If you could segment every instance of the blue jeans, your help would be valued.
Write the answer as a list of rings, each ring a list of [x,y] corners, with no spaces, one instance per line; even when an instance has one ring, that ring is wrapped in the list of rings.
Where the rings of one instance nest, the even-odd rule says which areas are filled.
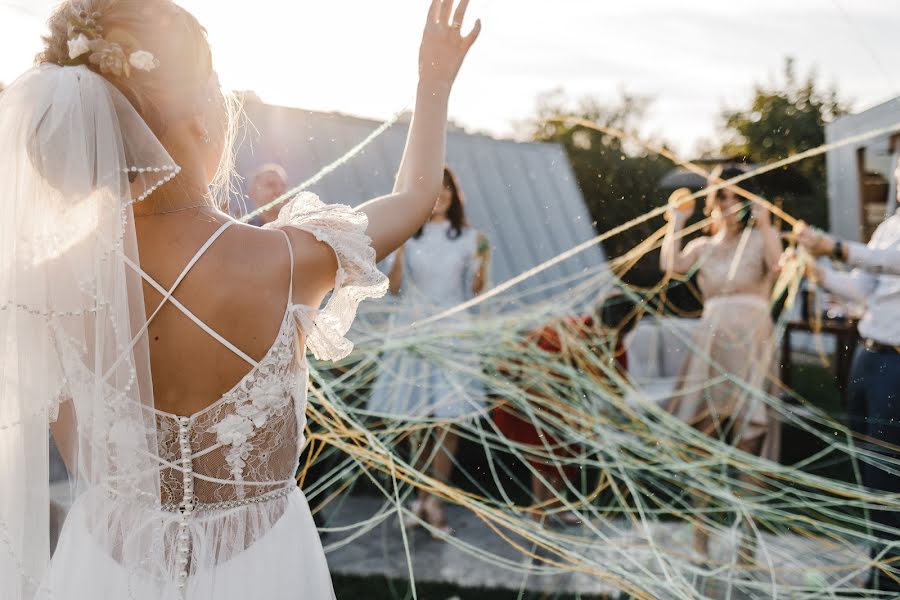
[[[900,354],[885,352],[873,352],[861,347],[856,350],[852,364],[848,392],[850,426],[854,431],[873,439],[887,442],[894,445],[900,445]],[[896,494],[900,492],[900,477],[877,466],[861,462],[860,466],[863,482],[866,487]],[[900,537],[896,533],[872,532],[886,543],[872,548],[873,556],[884,552],[885,546],[892,543],[893,547],[880,559],[900,561]],[[900,530],[900,513],[875,510],[869,514],[871,523]],[[886,591],[900,591],[900,585],[876,569],[870,582],[871,589]],[[859,445],[895,460],[900,459],[897,452],[859,440]],[[892,563],[894,576],[900,578],[900,562]]]

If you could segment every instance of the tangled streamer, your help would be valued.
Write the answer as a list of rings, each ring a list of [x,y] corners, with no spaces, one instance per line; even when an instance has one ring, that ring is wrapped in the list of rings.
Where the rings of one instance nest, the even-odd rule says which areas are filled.
[[[617,362],[625,330],[641,317],[666,330],[719,375],[700,385],[744,385],[693,344],[689,335],[675,328],[666,312],[668,290],[690,278],[668,278],[652,289],[638,289],[624,283],[621,276],[644,255],[660,247],[664,228],[609,263],[553,284],[555,295],[538,303],[521,301],[523,285],[538,273],[639,224],[662,217],[665,205],[594,237],[462,304],[402,327],[389,327],[404,306],[388,302],[370,305],[355,329],[355,352],[338,365],[312,365],[309,450],[299,475],[312,505],[325,515],[339,515],[342,502],[359,488],[375,492],[379,506],[363,519],[325,526],[328,550],[340,550],[379,527],[387,527],[405,557],[413,598],[416,590],[410,535],[403,524],[410,516],[409,501],[422,489],[474,515],[499,541],[487,548],[435,531],[445,543],[522,581],[522,589],[536,577],[567,577],[594,595],[624,592],[635,598],[884,598],[862,586],[873,565],[888,577],[900,578],[900,567],[884,554],[870,558],[868,548],[888,536],[867,517],[874,510],[900,510],[900,498],[862,487],[858,472],[867,463],[898,474],[900,464],[845,427],[839,416],[830,414],[774,378],[765,389],[744,389],[778,415],[785,431],[812,440],[817,450],[794,464],[780,464],[742,451],[679,420],[633,382]],[[478,382],[486,395],[488,408],[474,418],[443,420],[430,417],[399,419],[368,410],[367,401],[386,355],[399,352],[416,353],[440,369]],[[419,440],[450,430],[482,456],[477,465],[457,458],[455,484],[430,477],[427,466],[434,457]],[[795,219],[766,200],[735,187],[744,179],[850,144],[900,130],[900,123],[791,156],[693,194],[694,199],[725,185],[764,205],[790,226]],[[784,267],[771,297],[790,306],[797,297],[807,256],[800,251]],[[540,445],[511,440],[491,415],[509,409],[545,434]],[[530,493],[530,478],[551,486],[539,464],[550,465],[564,476],[551,501],[535,502]],[[566,319],[592,311],[602,297],[617,318],[599,318],[588,336]],[[701,560],[691,552],[691,531],[697,526],[712,534],[710,557]],[[549,324],[555,328],[562,351],[549,353],[533,343],[535,333]],[[396,117],[324,171],[338,169],[395,121]],[[704,177],[707,171],[660,148],[649,148]],[[618,137],[626,134],[583,120],[565,120]],[[563,514],[577,514],[580,524],[561,527],[556,523]],[[318,461],[329,469],[307,482],[308,468]],[[476,317],[460,322],[449,317],[477,307]],[[788,310],[776,322],[776,340],[784,334]],[[324,172],[272,203],[280,202],[324,176]],[[750,539],[753,557],[742,554],[741,539]],[[687,236],[706,225],[705,220],[679,232]],[[399,379],[415,377],[401,371],[391,375]]]

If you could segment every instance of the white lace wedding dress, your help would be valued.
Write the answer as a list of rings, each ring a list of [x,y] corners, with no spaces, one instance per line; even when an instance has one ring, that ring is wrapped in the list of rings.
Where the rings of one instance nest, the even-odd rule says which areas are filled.
[[[145,506],[131,498],[111,501],[107,490],[97,488],[79,496],[66,519],[41,597],[71,600],[175,600],[328,599],[334,597],[328,567],[308,505],[294,478],[304,440],[308,373],[304,350],[309,349],[320,359],[341,359],[353,348],[345,337],[362,299],[384,295],[387,279],[375,268],[375,253],[365,232],[366,216],[341,205],[324,205],[313,194],[302,194],[288,204],[272,227],[304,229],[332,247],[340,261],[335,290],[322,310],[289,302],[277,337],[265,357],[258,363],[216,333],[170,296],[196,261],[232,223],[226,223],[204,245],[164,297],[213,336],[252,366],[235,387],[204,410],[183,417],[153,409],[157,426],[161,500],[148,498]],[[107,552],[109,535],[122,541],[116,552]],[[98,533],[108,540],[103,546],[94,542]],[[146,534],[135,530],[135,524],[146,524]],[[147,556],[135,564],[134,556]]]

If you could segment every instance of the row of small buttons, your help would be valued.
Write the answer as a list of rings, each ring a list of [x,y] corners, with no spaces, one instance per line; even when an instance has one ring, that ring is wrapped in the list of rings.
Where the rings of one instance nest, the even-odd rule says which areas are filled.
[[[189,523],[194,507],[192,454],[189,437],[189,431],[190,421],[188,417],[179,417],[179,439],[183,477],[183,498],[180,506],[181,514],[176,546],[177,558],[180,571],[178,577],[179,600],[184,600],[188,577],[190,545]]]

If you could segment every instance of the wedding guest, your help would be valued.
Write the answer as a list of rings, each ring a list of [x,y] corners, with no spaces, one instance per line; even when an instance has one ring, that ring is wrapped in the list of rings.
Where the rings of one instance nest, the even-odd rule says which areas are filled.
[[[799,245],[817,257],[826,257],[853,268],[849,272],[836,270],[824,261],[814,268],[813,279],[830,292],[866,306],[866,311],[858,326],[861,341],[852,361],[847,394],[851,429],[861,435],[860,446],[884,458],[882,462],[871,458],[861,463],[863,484],[867,487],[893,494],[900,494],[900,478],[888,462],[900,460],[897,446],[900,442],[900,213],[895,212],[878,227],[867,245],[842,239],[817,230],[801,222],[796,230]],[[867,587],[873,590],[900,592],[900,569],[897,565],[900,560],[900,512],[885,510],[876,510],[869,513],[873,534],[879,541],[872,546],[871,553],[882,564],[893,564],[891,575],[879,568],[872,569]],[[900,180],[900,164],[896,173]]]
[[[687,359],[670,408],[674,413],[704,433],[727,442],[748,453],[777,460],[779,425],[759,393],[765,390],[775,348],[769,300],[782,251],[779,232],[772,226],[769,211],[761,204],[748,202],[728,186],[707,194],[705,212],[711,220],[708,233],[693,240],[683,247],[679,234],[690,216],[688,212],[670,208],[668,225],[661,251],[661,268],[670,275],[697,273],[698,284],[703,296],[703,314],[692,344],[697,349]],[[694,532],[694,551],[702,558],[709,554],[709,532],[699,523]],[[730,168],[711,174],[709,186],[744,174],[740,169]],[[741,562],[752,562],[754,549],[746,530],[739,555]],[[753,179],[741,181],[740,187],[755,192]],[[754,480],[749,474],[738,474],[750,486]]]
[[[426,462],[430,462],[430,472],[439,480],[449,483],[458,447],[458,437],[449,421],[474,418],[484,409],[484,388],[472,372],[480,369],[480,359],[475,348],[457,336],[445,334],[449,328],[471,322],[472,314],[463,312],[437,323],[443,335],[440,343],[445,344],[445,357],[452,357],[455,366],[448,367],[410,347],[385,351],[379,364],[379,373],[368,403],[368,410],[395,418],[431,418],[446,422],[429,429],[425,440],[415,443],[414,451]],[[394,256],[390,274],[390,291],[399,297],[399,308],[393,326],[408,324],[464,302],[480,294],[486,287],[490,258],[490,246],[486,237],[467,222],[461,185],[453,171],[445,167],[442,188],[430,218]],[[449,534],[452,530],[445,517],[442,505],[437,497],[421,490],[412,505],[408,526],[416,526],[424,520],[437,530]]]
[[[268,206],[272,202],[286,193],[288,186],[288,179],[285,169],[280,165],[273,163],[261,165],[252,176],[249,198],[251,203],[247,210],[252,211]],[[253,218],[250,223],[254,225],[261,226],[275,221],[283,205],[279,204],[270,207]]]

